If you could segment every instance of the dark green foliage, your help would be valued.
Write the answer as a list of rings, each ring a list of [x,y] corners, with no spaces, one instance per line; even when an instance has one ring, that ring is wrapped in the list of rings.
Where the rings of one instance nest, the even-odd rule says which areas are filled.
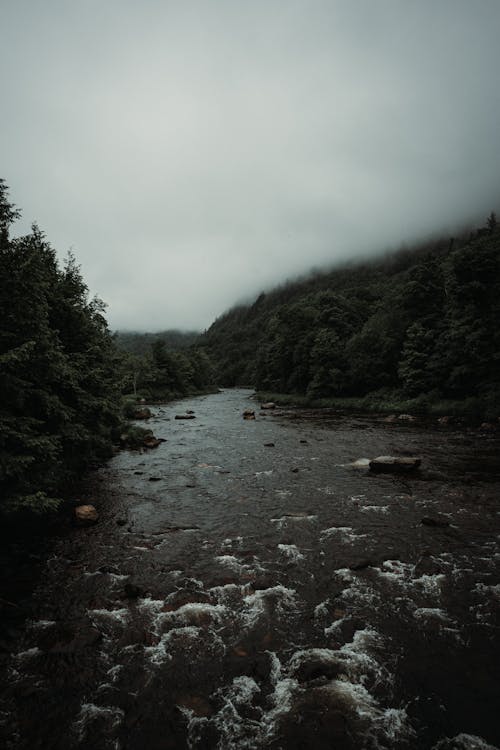
[[[458,399],[470,413],[485,417],[497,416],[500,412],[500,238],[496,218],[492,212],[487,227],[454,239],[438,241],[382,259],[315,275],[307,279],[288,284],[260,296],[253,305],[237,307],[219,318],[201,339],[216,364],[219,381],[224,384],[252,383],[261,391],[293,394],[305,398],[307,402],[350,398],[358,404],[370,394],[370,403],[411,403],[419,412],[432,411],[433,405],[452,402],[459,412]]]
[[[180,331],[172,329],[154,333],[142,333],[130,331],[117,331],[115,334],[115,341],[118,348],[135,355],[145,355],[149,353],[152,345],[159,340],[165,342],[168,349],[175,350],[183,350],[196,344],[200,334],[194,331]]]
[[[120,352],[120,369],[122,373],[122,392],[133,395],[134,399],[141,398],[153,401],[164,401],[213,390],[215,381],[213,366],[205,350],[195,346],[181,350],[170,350],[162,339],[155,339],[146,355],[141,356]]]
[[[0,186],[0,226],[2,233],[0,252],[0,488],[2,512],[28,510],[39,513],[57,506],[61,491],[85,470],[111,454],[112,435],[119,422],[120,396],[115,373],[116,352],[103,315],[104,304],[98,300],[88,300],[88,292],[74,259],[70,257],[62,271],[58,266],[55,254],[36,225],[28,236],[9,240],[9,226],[18,214],[8,201],[4,182]]]

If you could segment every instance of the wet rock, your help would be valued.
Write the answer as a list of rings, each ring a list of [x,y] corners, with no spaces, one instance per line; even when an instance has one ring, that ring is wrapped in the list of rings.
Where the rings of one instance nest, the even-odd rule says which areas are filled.
[[[264,447],[275,447],[275,443],[273,442],[267,442],[269,443],[264,443]]]
[[[432,527],[443,528],[448,527],[450,524],[449,520],[443,516],[426,516],[421,519],[421,523],[426,526]]]
[[[305,439],[301,439],[298,441],[302,444],[306,444],[309,442]]]
[[[127,522],[127,520],[123,518],[120,518],[116,520],[116,524],[119,526],[125,526]]]
[[[389,415],[383,419],[383,422],[388,423],[393,423],[397,421],[398,416],[394,414],[390,414],[392,415]]]
[[[156,482],[161,481],[162,478],[160,477],[152,476],[154,477],[149,477],[149,481],[152,482]]]
[[[416,421],[416,417],[412,415],[408,414],[401,414],[397,417],[399,421],[412,422]]]
[[[143,443],[144,447],[149,448],[154,448],[158,446],[162,441],[159,439],[152,435],[148,435],[143,439]]]
[[[132,418],[136,420],[146,420],[150,418],[151,418],[152,414],[149,408],[145,407],[139,409],[135,409],[133,413]]]
[[[421,459],[416,457],[404,457],[380,456],[368,462],[371,471],[379,473],[388,473],[392,472],[397,473],[405,473],[417,469],[421,463]]]
[[[243,412],[243,419],[248,420],[255,420],[255,413],[253,410],[247,409]]]
[[[75,521],[76,521],[78,525],[85,526],[92,525],[96,523],[99,519],[99,515],[94,505],[88,504],[83,504],[75,507],[74,512]]]
[[[144,473],[144,471],[134,471],[134,475],[143,475]]]
[[[132,582],[128,582],[124,587],[124,593],[125,597],[131,599],[135,599],[144,597],[144,590],[140,587]]]
[[[371,559],[367,558],[362,559],[354,562],[349,566],[351,570],[356,571],[363,570],[369,567],[373,567],[374,563]]]
[[[175,420],[189,420],[194,419],[197,417],[192,413],[188,413],[184,414],[179,414],[175,416]]]
[[[299,683],[307,682],[322,677],[329,679],[336,679],[342,670],[342,664],[334,659],[323,660],[317,657],[313,657],[304,661],[295,669],[293,674]]]
[[[202,696],[189,694],[184,694],[176,697],[175,701],[177,706],[187,709],[192,712],[195,717],[207,717],[213,714],[213,708],[209,701]]]
[[[261,409],[264,410],[271,410],[276,408],[276,404],[273,402],[267,402],[263,404],[261,404]]]
[[[188,410],[187,409],[186,414],[191,415],[195,414],[194,410]]]
[[[451,423],[452,417],[446,415],[439,418],[438,419],[438,424],[446,426],[447,425]]]
[[[119,569],[117,568],[118,567],[105,565],[98,568],[98,572],[102,574],[119,574]]]
[[[483,422],[480,426],[480,430],[483,431],[489,432],[497,430],[496,429],[496,425],[492,423],[488,422]]]
[[[290,471],[293,473],[297,473],[299,472],[299,468],[297,467],[295,467],[290,469]]]

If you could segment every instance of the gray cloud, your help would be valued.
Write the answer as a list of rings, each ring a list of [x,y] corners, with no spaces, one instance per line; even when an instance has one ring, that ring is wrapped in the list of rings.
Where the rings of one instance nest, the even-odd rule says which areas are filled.
[[[111,326],[154,330],[171,326],[203,328],[236,300],[311,267],[381,250],[482,216],[500,203],[499,136],[500,130],[499,45],[500,4],[495,0],[442,0],[415,2],[408,0],[230,0],[185,2],[116,0],[79,2],[19,0],[1,3],[2,173],[25,217],[19,232],[36,219],[62,256],[73,247],[90,288],[108,302]]]

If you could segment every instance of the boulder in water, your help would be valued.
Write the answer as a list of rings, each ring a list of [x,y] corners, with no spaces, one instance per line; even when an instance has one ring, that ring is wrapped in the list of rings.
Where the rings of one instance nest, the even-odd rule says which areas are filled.
[[[192,413],[187,413],[185,414],[179,414],[175,416],[175,419],[178,420],[187,420],[194,419],[197,417]]]
[[[449,526],[450,524],[449,520],[446,517],[439,515],[431,517],[427,515],[421,519],[421,524],[431,527],[444,528]]]
[[[255,420],[255,413],[253,410],[247,409],[243,412],[243,419],[248,420]]]
[[[98,521],[99,515],[94,505],[88,504],[83,504],[75,507],[74,512],[75,519],[78,524],[83,526],[88,525],[93,525]]]
[[[145,407],[143,408],[135,409],[133,413],[133,419],[138,420],[145,420],[151,418],[152,414],[149,408]]]
[[[421,459],[416,457],[405,457],[379,456],[369,462],[370,470],[377,473],[405,473],[417,469],[421,463]]]
[[[261,404],[261,409],[264,410],[271,410],[276,408],[276,404],[273,402],[267,402],[263,404]]]

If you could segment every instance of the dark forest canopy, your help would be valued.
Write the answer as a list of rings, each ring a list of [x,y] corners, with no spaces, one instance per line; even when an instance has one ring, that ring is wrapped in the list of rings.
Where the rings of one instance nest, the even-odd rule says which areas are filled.
[[[150,352],[152,345],[157,341],[163,341],[169,350],[184,350],[194,345],[197,341],[199,337],[199,332],[193,331],[181,331],[174,329],[169,329],[153,333],[145,333],[134,331],[117,331],[115,334],[115,341],[118,347],[132,354],[140,355],[144,355]]]
[[[353,264],[285,284],[259,296],[253,304],[237,306],[218,318],[201,339],[216,364],[218,377],[222,384],[252,383],[260,390],[273,393],[302,395],[311,401],[376,395],[378,403],[411,398],[415,407],[423,411],[441,401],[460,401],[465,412],[496,416],[500,413],[500,237],[496,217],[492,212],[485,227],[452,240],[448,238],[366,262]]]
[[[128,405],[123,396],[129,392],[136,396],[139,383],[148,396],[164,399],[205,390],[212,382],[213,371],[206,354],[194,348],[170,352],[165,343],[156,337],[145,356],[129,354],[117,348],[104,316],[105,306],[101,300],[90,297],[75,258],[70,254],[61,269],[54,250],[38,227],[33,225],[31,233],[14,239],[10,235],[12,225],[21,213],[10,203],[5,181],[0,182],[0,513],[43,512],[56,508],[64,495],[88,468],[95,466],[110,456],[121,432],[124,411]]]
[[[75,258],[69,255],[62,269],[58,266],[55,252],[37,226],[33,226],[30,234],[12,239],[8,231],[19,213],[9,202],[5,181],[0,181],[0,395],[0,486],[3,512],[23,509],[40,512],[57,506],[61,491],[85,470],[111,454],[113,432],[120,421],[120,381],[117,375],[117,355],[104,315],[104,305],[98,298],[90,299]]]

